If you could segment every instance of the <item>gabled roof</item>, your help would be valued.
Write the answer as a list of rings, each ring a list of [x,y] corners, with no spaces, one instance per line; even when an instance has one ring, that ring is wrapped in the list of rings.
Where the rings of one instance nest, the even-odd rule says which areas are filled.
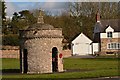
[[[109,20],[101,20],[101,23],[103,27],[101,28],[101,32],[105,32],[105,29],[109,27],[107,26],[111,26],[115,31],[116,32],[120,32],[120,19],[111,19]]]
[[[105,30],[105,32],[110,32],[108,31],[113,32],[114,32],[114,29],[110,26],[108,26]]]
[[[80,35],[76,37],[72,42],[73,43],[92,43],[92,40],[87,37],[87,36],[82,33],[80,34],[78,34]]]
[[[114,30],[116,32],[120,32],[120,19],[112,19],[108,20],[101,20],[100,22],[96,22],[94,30],[95,30],[94,32],[97,30],[95,28],[99,29],[98,30],[97,32],[105,32],[106,28],[108,28],[108,26],[111,26]]]

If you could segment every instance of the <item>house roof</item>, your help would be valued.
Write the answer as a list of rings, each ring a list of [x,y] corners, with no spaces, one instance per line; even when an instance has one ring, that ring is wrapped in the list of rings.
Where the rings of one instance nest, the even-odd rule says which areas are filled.
[[[34,24],[28,27],[28,30],[35,29],[54,29],[54,27],[53,26],[48,24],[37,23],[35,24]]]
[[[102,26],[101,22],[96,22],[94,28],[94,32],[101,32],[103,28],[103,24]],[[96,28],[97,28],[97,29],[96,30]]]
[[[105,29],[109,26],[111,26],[114,30],[116,32],[120,32],[120,26],[119,22],[120,24],[120,19],[112,19],[108,20],[101,20],[102,27],[101,28],[101,32],[105,32]]]
[[[78,34],[80,35],[76,37],[72,42],[73,43],[91,43],[93,41],[87,37],[87,36],[82,33],[80,34]]]

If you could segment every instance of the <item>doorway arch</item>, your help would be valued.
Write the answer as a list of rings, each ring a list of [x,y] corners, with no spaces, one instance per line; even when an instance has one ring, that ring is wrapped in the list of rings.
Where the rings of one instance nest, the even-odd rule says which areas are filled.
[[[53,47],[52,50],[52,70],[53,72],[57,72],[58,70],[58,51],[57,47]]]

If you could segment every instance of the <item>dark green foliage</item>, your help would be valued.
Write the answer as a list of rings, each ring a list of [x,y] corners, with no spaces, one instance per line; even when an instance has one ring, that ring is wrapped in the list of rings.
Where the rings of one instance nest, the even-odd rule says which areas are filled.
[[[13,34],[18,34],[19,32],[19,30],[24,29],[25,29],[29,26],[34,24],[34,22],[35,24],[37,20],[30,11],[26,10],[22,10],[24,11],[20,11],[19,13],[15,12],[13,15],[12,20],[10,23],[10,29]]]
[[[24,10],[19,12],[20,15],[21,16],[19,17],[23,19],[28,21],[26,22],[30,25],[34,24],[35,22],[36,24],[37,19],[33,16],[33,12],[32,14],[29,10]]]
[[[77,33],[79,33],[79,29],[80,31],[79,27],[77,27],[75,23],[74,18],[67,15],[62,15],[60,16],[45,16],[44,21],[45,19],[45,23],[53,25],[55,28],[62,28],[64,38],[68,40],[70,43],[71,38]]]
[[[6,35],[2,37],[2,44],[5,45],[18,46],[19,44],[19,36],[16,34],[8,34],[10,35]]]
[[[3,26],[2,25],[2,17],[1,19],[2,15],[2,2],[0,0],[0,17],[1,15],[0,20],[0,26]],[[0,28],[0,33],[1,31],[1,27]]]
[[[118,17],[120,20],[120,0],[118,3]]]
[[[5,15],[6,17],[5,9],[7,8],[4,1],[2,1],[2,19],[6,19],[6,18]]]
[[[70,42],[77,36],[82,32],[86,34],[88,37],[92,38],[93,35],[92,35],[95,22],[95,17],[93,18],[88,17],[84,16],[82,16],[76,17],[63,14],[64,15],[54,17],[52,16],[45,16],[45,23],[50,24],[57,28],[62,28],[63,32],[63,35],[65,39],[67,39],[68,42]]]
[[[6,17],[5,9],[7,8],[4,1],[1,2],[0,0],[0,2],[2,5],[2,14],[1,12],[2,16],[2,33],[7,34],[7,29],[8,31],[7,26],[6,19],[5,15]]]

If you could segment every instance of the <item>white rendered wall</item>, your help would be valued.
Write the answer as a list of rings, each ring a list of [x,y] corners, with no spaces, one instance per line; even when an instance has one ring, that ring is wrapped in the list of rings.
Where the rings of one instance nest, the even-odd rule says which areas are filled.
[[[105,31],[108,32],[114,32],[114,29],[113,28],[109,26]]]
[[[83,43],[82,43],[75,45],[74,43],[72,50],[73,48],[73,55],[85,55],[92,54],[92,46],[90,44],[86,43],[87,44]]]
[[[113,34],[112,38],[120,38],[120,32],[114,32],[111,34]],[[107,35],[107,33],[100,33],[100,38],[108,38]]]
[[[93,45],[93,55],[95,52],[99,52],[99,43],[95,43],[91,44]]]
[[[75,55],[83,55],[92,54],[92,45],[90,45],[92,42],[92,40],[91,40],[86,36],[82,33],[72,41],[72,54]]]

